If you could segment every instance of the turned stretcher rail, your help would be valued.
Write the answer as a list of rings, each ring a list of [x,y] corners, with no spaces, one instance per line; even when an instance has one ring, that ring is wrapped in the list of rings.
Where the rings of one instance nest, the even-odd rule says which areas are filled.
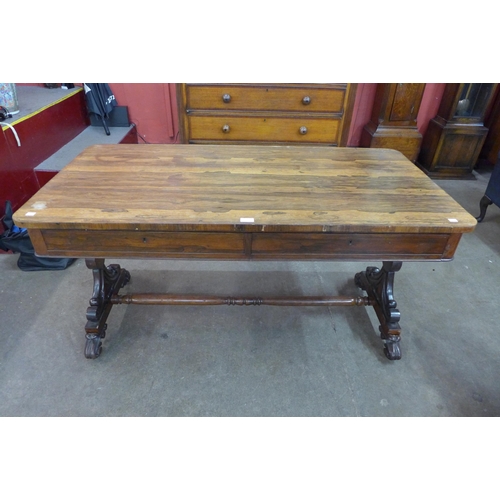
[[[372,299],[364,296],[314,296],[292,297],[223,297],[204,295],[183,295],[143,293],[140,294],[113,295],[110,300],[112,304],[160,305],[193,305],[197,306],[206,305],[259,305],[282,306],[368,306],[373,305]]]

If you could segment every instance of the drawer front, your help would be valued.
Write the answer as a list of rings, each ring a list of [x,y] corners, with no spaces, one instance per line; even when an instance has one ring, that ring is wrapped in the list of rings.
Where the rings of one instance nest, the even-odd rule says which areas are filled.
[[[150,257],[163,258],[261,260],[339,260],[451,260],[460,239],[460,234],[412,234],[274,233],[180,232],[105,230],[29,230],[36,252],[40,255],[78,257],[131,257],[146,258]]]
[[[194,141],[200,140],[217,141],[240,141],[318,143],[338,144],[338,138],[340,127],[340,119],[314,118],[309,117],[299,118],[266,117],[218,116],[198,116],[189,116],[189,140]]]
[[[312,87],[288,88],[257,86],[219,86],[189,85],[186,90],[187,94],[187,110],[228,110],[311,112],[334,113],[343,113],[346,88],[318,88]]]
[[[252,248],[252,254],[254,258],[271,259],[274,255],[282,258],[301,259],[341,258],[354,260],[375,258],[385,260],[393,260],[429,259],[436,260],[447,259],[447,253],[450,237],[446,234],[338,234],[264,234],[257,233],[253,235]]]
[[[43,255],[52,255],[90,257],[142,257],[211,258],[245,258],[245,248],[244,235],[237,233],[214,233],[135,231],[116,230],[112,231],[88,230],[47,230],[42,230],[41,239],[35,238],[39,244],[37,252]]]

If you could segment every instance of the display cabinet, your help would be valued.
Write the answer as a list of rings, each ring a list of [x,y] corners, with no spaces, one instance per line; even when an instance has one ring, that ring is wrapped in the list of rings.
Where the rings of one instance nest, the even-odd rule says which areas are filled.
[[[476,164],[489,129],[484,126],[484,118],[489,109],[498,84],[494,83],[452,83],[446,85],[442,100],[436,117],[429,122],[428,128],[424,136],[420,153],[416,164],[431,177],[442,178],[472,178],[472,171]]]

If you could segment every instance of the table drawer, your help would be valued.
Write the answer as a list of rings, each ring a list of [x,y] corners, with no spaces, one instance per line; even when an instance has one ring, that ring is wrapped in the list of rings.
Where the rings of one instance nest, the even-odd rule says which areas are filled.
[[[236,110],[310,112],[335,113],[343,113],[346,88],[340,84],[335,88],[322,88],[302,86],[298,88],[292,88],[269,86],[246,86],[215,85],[211,86],[203,85],[188,85],[186,90],[187,96],[187,110]]]
[[[29,230],[37,254],[49,256],[90,257],[141,257],[207,259],[304,260],[338,259],[357,260],[451,260],[461,235],[439,234],[408,234],[282,233],[174,232],[151,231],[103,230],[46,230]]]
[[[214,141],[244,141],[314,143],[326,143],[334,145],[338,144],[340,125],[341,119],[317,118],[306,117],[302,118],[276,117],[248,117],[227,115],[223,116],[204,116],[196,115],[188,118],[190,132],[189,136],[191,141],[203,140]]]
[[[431,259],[436,260],[446,259],[450,241],[450,235],[444,234],[323,234],[312,233],[261,234],[255,233],[252,239],[252,256],[256,259],[271,259],[277,256],[282,258],[303,259],[341,258],[346,259],[368,259],[375,258],[385,260]]]
[[[222,258],[244,258],[245,252],[244,235],[239,233],[183,232],[141,231],[113,230],[109,231],[99,230],[56,230],[46,229],[41,231],[41,239],[35,231],[33,240],[37,253],[44,255],[64,255],[84,257],[149,257]]]

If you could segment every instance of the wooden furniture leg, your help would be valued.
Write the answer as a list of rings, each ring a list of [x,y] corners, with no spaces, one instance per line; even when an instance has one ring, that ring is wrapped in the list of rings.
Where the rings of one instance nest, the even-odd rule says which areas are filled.
[[[401,269],[402,262],[385,261],[381,270],[375,267],[367,267],[366,271],[355,274],[355,282],[358,287],[367,292],[368,297],[372,299],[373,306],[376,312],[380,324],[379,328],[384,345],[384,352],[388,359],[393,360],[401,359],[400,338],[401,329],[399,324],[400,314],[393,294],[394,280],[395,273]]]
[[[87,321],[85,328],[86,334],[85,357],[89,359],[95,359],[101,354],[102,348],[102,344],[101,340],[105,337],[105,332],[107,327],[106,320],[112,307],[111,297],[130,281],[130,273],[115,263],[106,267],[104,263],[105,259],[101,258],[99,259],[86,259],[86,264],[88,268],[92,270],[94,283],[93,286],[93,294],[89,302],[89,306],[86,313]]]
[[[488,196],[484,195],[480,201],[480,215],[476,218],[478,222],[482,222],[485,216],[488,206],[492,204],[493,202]]]
[[[94,287],[87,311],[85,357],[92,360],[100,356],[102,349],[102,342],[107,326],[106,320],[114,304],[179,305],[303,305],[340,305],[373,306],[380,322],[381,337],[384,342],[384,351],[388,359],[393,360],[401,359],[400,340],[399,311],[393,294],[394,274],[402,267],[402,262],[384,261],[381,269],[372,266],[354,276],[356,285],[367,293],[368,297],[272,297],[264,299],[260,298],[238,298],[160,294],[148,294],[118,295],[118,291],[130,281],[130,273],[116,264],[105,266],[105,259],[86,259],[86,266],[93,271]]]

